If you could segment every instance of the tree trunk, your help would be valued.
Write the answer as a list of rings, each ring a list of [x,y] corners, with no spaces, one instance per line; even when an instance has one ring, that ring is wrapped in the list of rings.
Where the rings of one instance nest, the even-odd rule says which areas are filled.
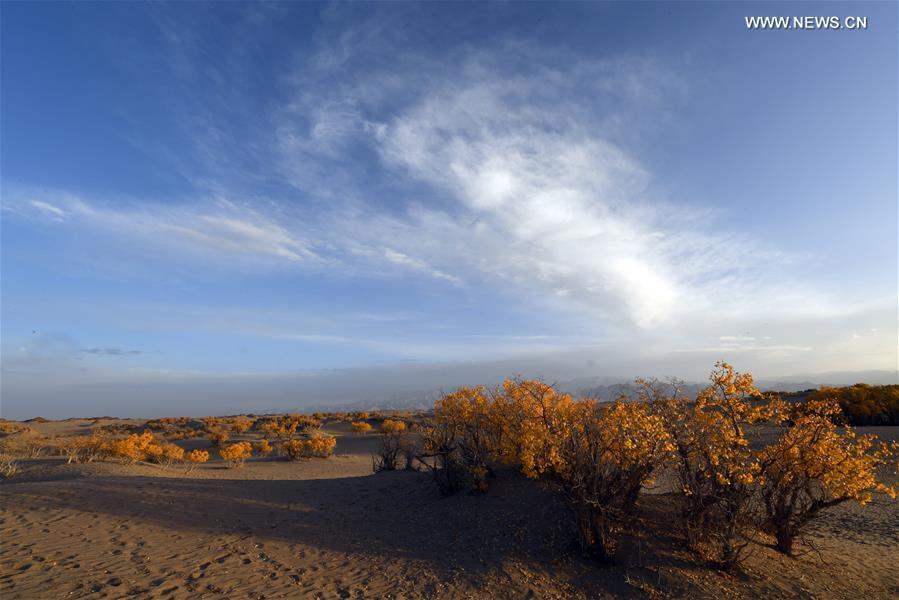
[[[792,556],[792,550],[794,538],[793,532],[789,528],[788,526],[778,527],[776,534],[776,541],[777,539],[776,547],[778,551],[788,556]]]

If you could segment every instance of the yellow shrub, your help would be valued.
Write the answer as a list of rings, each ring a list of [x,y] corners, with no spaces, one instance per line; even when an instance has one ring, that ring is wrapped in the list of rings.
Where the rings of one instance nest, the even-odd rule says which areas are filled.
[[[317,433],[305,440],[296,439],[287,441],[282,444],[282,448],[291,460],[299,460],[303,458],[317,457],[324,458],[331,456],[336,445],[336,439],[332,436],[328,436]]]
[[[368,423],[363,421],[351,422],[351,428],[353,432],[358,433],[364,433],[368,432],[372,430],[372,426]]]
[[[233,444],[222,446],[219,451],[221,458],[229,463],[229,467],[243,467],[244,461],[252,455],[252,445],[248,442],[239,442]]]
[[[386,419],[382,422],[380,429],[381,432],[388,435],[398,435],[404,433],[406,430],[406,426],[405,422],[396,420]]]
[[[232,432],[239,433],[243,433],[247,431],[251,428],[253,424],[252,420],[246,417],[242,416],[238,416],[231,419],[229,425]]]
[[[184,456],[184,460],[188,463],[187,474],[194,470],[198,464],[206,463],[210,458],[209,452],[197,449],[186,453]]]
[[[147,431],[141,434],[133,434],[125,438],[108,441],[108,450],[110,454],[118,458],[125,464],[131,464],[148,458],[148,451],[151,445],[156,445],[154,436],[151,432]]]
[[[307,451],[310,456],[324,458],[331,456],[336,445],[336,439],[332,436],[328,436],[316,433],[306,441]]]
[[[272,453],[273,449],[268,440],[263,439],[263,440],[255,442],[253,445],[253,448],[256,453],[261,455],[266,456]]]
[[[151,443],[146,448],[146,459],[152,462],[161,463],[163,456],[163,449],[162,445],[155,443]]]
[[[834,422],[842,413],[837,394],[828,396],[816,395],[793,410],[799,416],[777,441],[761,450],[759,454],[765,525],[776,536],[778,550],[785,554],[792,554],[793,542],[807,524],[823,510],[847,501],[854,501],[862,505],[867,504],[876,490],[896,499],[897,488],[879,482],[877,470],[882,465],[895,466],[895,457],[899,447],[897,443],[877,445],[874,435],[857,436],[851,426],[839,431]]]
[[[223,429],[214,429],[209,431],[208,438],[213,445],[217,447],[221,446],[231,438],[229,432]]]
[[[465,488],[479,492],[485,492],[487,488],[487,476],[490,471],[488,464],[492,450],[491,443],[494,437],[490,420],[490,405],[485,388],[479,386],[474,388],[463,387],[435,402],[434,416],[431,427],[426,428],[423,434],[423,451],[434,459],[433,474],[442,494],[448,495]],[[391,453],[393,445],[383,443],[380,454],[381,466],[389,468],[391,461],[397,462]],[[400,448],[407,453],[406,459],[407,467],[411,465],[413,457],[408,455],[408,448]],[[424,462],[429,469],[431,464]]]
[[[176,461],[183,460],[184,454],[184,450],[175,444],[168,443],[161,446],[162,452],[159,461],[165,466],[169,466]]]
[[[29,427],[23,424],[10,421],[4,419],[0,419],[0,434],[9,435],[21,432],[30,429]]]
[[[287,455],[290,460],[299,460],[305,457],[305,450],[306,446],[304,440],[292,439],[293,440],[288,440],[282,443],[282,449]]]
[[[680,487],[686,497],[681,521],[689,543],[713,562],[727,569],[737,566],[745,553],[745,539],[755,525],[754,498],[757,493],[761,467],[756,453],[752,451],[744,429],[748,424],[776,417],[784,411],[780,402],[763,402],[750,374],[737,372],[726,362],[718,362],[710,375],[710,384],[699,392],[694,403],[676,394],[661,401],[664,422],[676,449],[673,454]],[[647,394],[653,393],[649,384],[642,382]]]

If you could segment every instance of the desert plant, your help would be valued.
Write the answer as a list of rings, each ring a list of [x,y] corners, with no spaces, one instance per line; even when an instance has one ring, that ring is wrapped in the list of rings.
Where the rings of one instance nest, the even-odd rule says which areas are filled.
[[[760,454],[765,529],[775,536],[777,550],[788,555],[792,554],[794,541],[808,523],[820,515],[821,511],[848,501],[855,501],[864,506],[870,501],[872,492],[880,491],[896,499],[897,490],[896,486],[888,486],[878,480],[876,468],[884,463],[896,467],[897,443],[877,445],[874,435],[857,436],[849,426],[840,432],[833,421],[842,413],[838,395],[829,396],[817,395],[809,398],[794,414],[801,414],[776,442],[764,448]]]
[[[131,464],[148,458],[148,449],[152,446],[157,446],[153,433],[146,431],[140,434],[132,434],[125,438],[110,440],[107,444],[109,454],[118,458],[125,464]]]
[[[400,447],[404,458],[403,465],[404,470],[413,471],[419,470],[419,466],[423,461],[423,444],[421,439],[417,436],[407,436],[401,439]]]
[[[50,441],[46,438],[37,434],[33,430],[29,428],[18,433],[6,436],[0,439],[0,454],[5,454],[19,458],[38,458],[42,456],[51,445]]]
[[[0,454],[4,454],[18,458],[37,458],[44,453],[48,444],[47,439],[35,433],[31,428],[16,433],[0,437]]]
[[[325,458],[331,456],[336,445],[336,439],[332,436],[323,435],[317,432],[305,441],[307,454],[312,457]]]
[[[264,456],[268,456],[273,452],[273,448],[268,440],[264,439],[253,443],[253,448],[254,452],[260,455]]]
[[[402,449],[402,442],[406,429],[405,422],[396,420],[384,419],[379,430],[380,435],[379,446],[375,457],[373,457],[373,471],[391,471],[397,469]]]
[[[364,421],[356,421],[351,423],[351,428],[354,433],[358,433],[363,434],[372,431],[372,425]]]
[[[483,493],[487,488],[487,477],[490,471],[489,462],[491,453],[492,427],[489,401],[484,387],[469,388],[464,387],[436,401],[432,426],[423,431],[423,458],[433,459],[433,463],[421,462],[430,469],[442,494],[447,495],[464,488]],[[411,468],[412,453],[402,447],[407,458],[406,467]]]
[[[653,413],[648,405],[620,399],[609,405],[597,405],[593,400],[580,400],[564,408],[568,413],[562,421],[569,429],[557,435],[558,447],[553,453],[563,459],[560,465],[554,460],[549,479],[559,487],[574,518],[581,549],[605,563],[613,559],[617,543],[616,533],[625,521],[625,516],[633,512],[640,491],[651,479],[653,472],[673,448],[660,416]]]
[[[4,454],[0,454],[0,479],[8,479],[17,475],[20,471],[20,469],[17,461],[14,457]]]
[[[206,463],[210,458],[209,452],[196,449],[185,454],[184,459],[187,464],[186,474],[191,473],[199,464]]]
[[[76,436],[70,436],[55,440],[56,446],[58,453],[66,457],[66,463],[69,464],[81,462],[81,454],[84,447],[84,438]]]
[[[170,467],[174,462],[183,460],[185,454],[183,449],[175,444],[168,443],[159,445],[151,445],[148,449],[148,453],[154,460],[165,468]],[[149,449],[153,449],[152,453]]]
[[[0,419],[0,434],[7,435],[15,434],[30,430],[31,428],[23,424],[4,419]]]
[[[244,416],[237,416],[230,419],[228,426],[233,433],[244,433],[252,427],[254,422],[250,419]]]
[[[210,431],[220,428],[224,424],[221,418],[214,416],[207,416],[200,419],[203,429]]]
[[[281,415],[257,420],[254,426],[259,431],[267,437],[271,437],[283,442],[292,438],[295,434],[318,429],[321,425],[320,421],[309,416],[303,415]]]
[[[729,570],[738,566],[748,545],[754,524],[753,502],[761,469],[757,456],[752,452],[744,430],[746,424],[776,417],[783,409],[778,402],[758,402],[759,394],[749,373],[737,373],[730,364],[718,362],[710,376],[710,385],[698,393],[695,404],[676,394],[664,400],[662,412],[668,431],[673,441],[676,470],[684,497],[682,520],[688,543],[718,566]]]
[[[305,448],[306,450],[305,440],[297,439],[293,439],[291,440],[287,440],[281,443],[281,448],[283,452],[288,458],[290,460],[300,460],[305,457]]]
[[[163,448],[161,444],[155,443],[151,443],[146,447],[145,452],[145,459],[149,461],[154,463],[161,464],[163,457]]]
[[[298,460],[315,457],[325,458],[331,455],[336,444],[336,439],[332,436],[327,436],[319,433],[315,433],[308,439],[300,439],[288,440],[282,444],[284,451],[290,460]]]
[[[239,442],[222,446],[219,450],[220,457],[227,462],[229,468],[235,468],[242,467],[247,459],[252,455],[252,445],[248,442]]]
[[[227,430],[219,428],[208,429],[208,438],[212,445],[216,447],[222,447],[224,443],[230,439],[230,434]]]

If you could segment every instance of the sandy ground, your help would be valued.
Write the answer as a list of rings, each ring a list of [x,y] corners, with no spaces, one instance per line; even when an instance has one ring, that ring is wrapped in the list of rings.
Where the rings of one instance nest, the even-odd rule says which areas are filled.
[[[141,464],[129,467],[111,462],[68,465],[56,458],[24,460],[24,473],[0,484],[0,595],[4,600],[56,598],[601,598],[613,597],[742,598],[894,598],[899,596],[899,504],[879,497],[868,507],[841,505],[816,525],[811,538],[819,550],[791,560],[762,545],[755,547],[742,575],[724,575],[703,566],[682,546],[671,526],[672,497],[661,492],[644,496],[634,531],[626,532],[617,565],[602,568],[575,553],[565,510],[554,494],[509,471],[500,471],[487,494],[441,498],[425,473],[403,472],[372,474],[370,453],[376,443],[374,435],[354,436],[339,426],[336,457],[298,462],[256,458],[240,469],[226,469],[220,461],[209,462],[187,477],[182,470]],[[47,434],[89,430],[90,420],[31,425]],[[191,448],[206,443],[195,439],[184,443]],[[881,431],[894,438],[899,427]]]

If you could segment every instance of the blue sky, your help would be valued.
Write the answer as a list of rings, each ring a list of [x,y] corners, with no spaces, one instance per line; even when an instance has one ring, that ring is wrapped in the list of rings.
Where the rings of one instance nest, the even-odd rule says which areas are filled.
[[[2,12],[2,410],[4,416],[174,412],[200,413],[404,394],[411,389],[472,383],[512,373],[557,377],[663,375],[698,378],[719,358],[769,377],[840,370],[896,370],[897,234],[897,11],[895,3],[756,4],[718,3],[467,4],[3,3]],[[867,31],[748,31],[744,15],[867,15]]]

